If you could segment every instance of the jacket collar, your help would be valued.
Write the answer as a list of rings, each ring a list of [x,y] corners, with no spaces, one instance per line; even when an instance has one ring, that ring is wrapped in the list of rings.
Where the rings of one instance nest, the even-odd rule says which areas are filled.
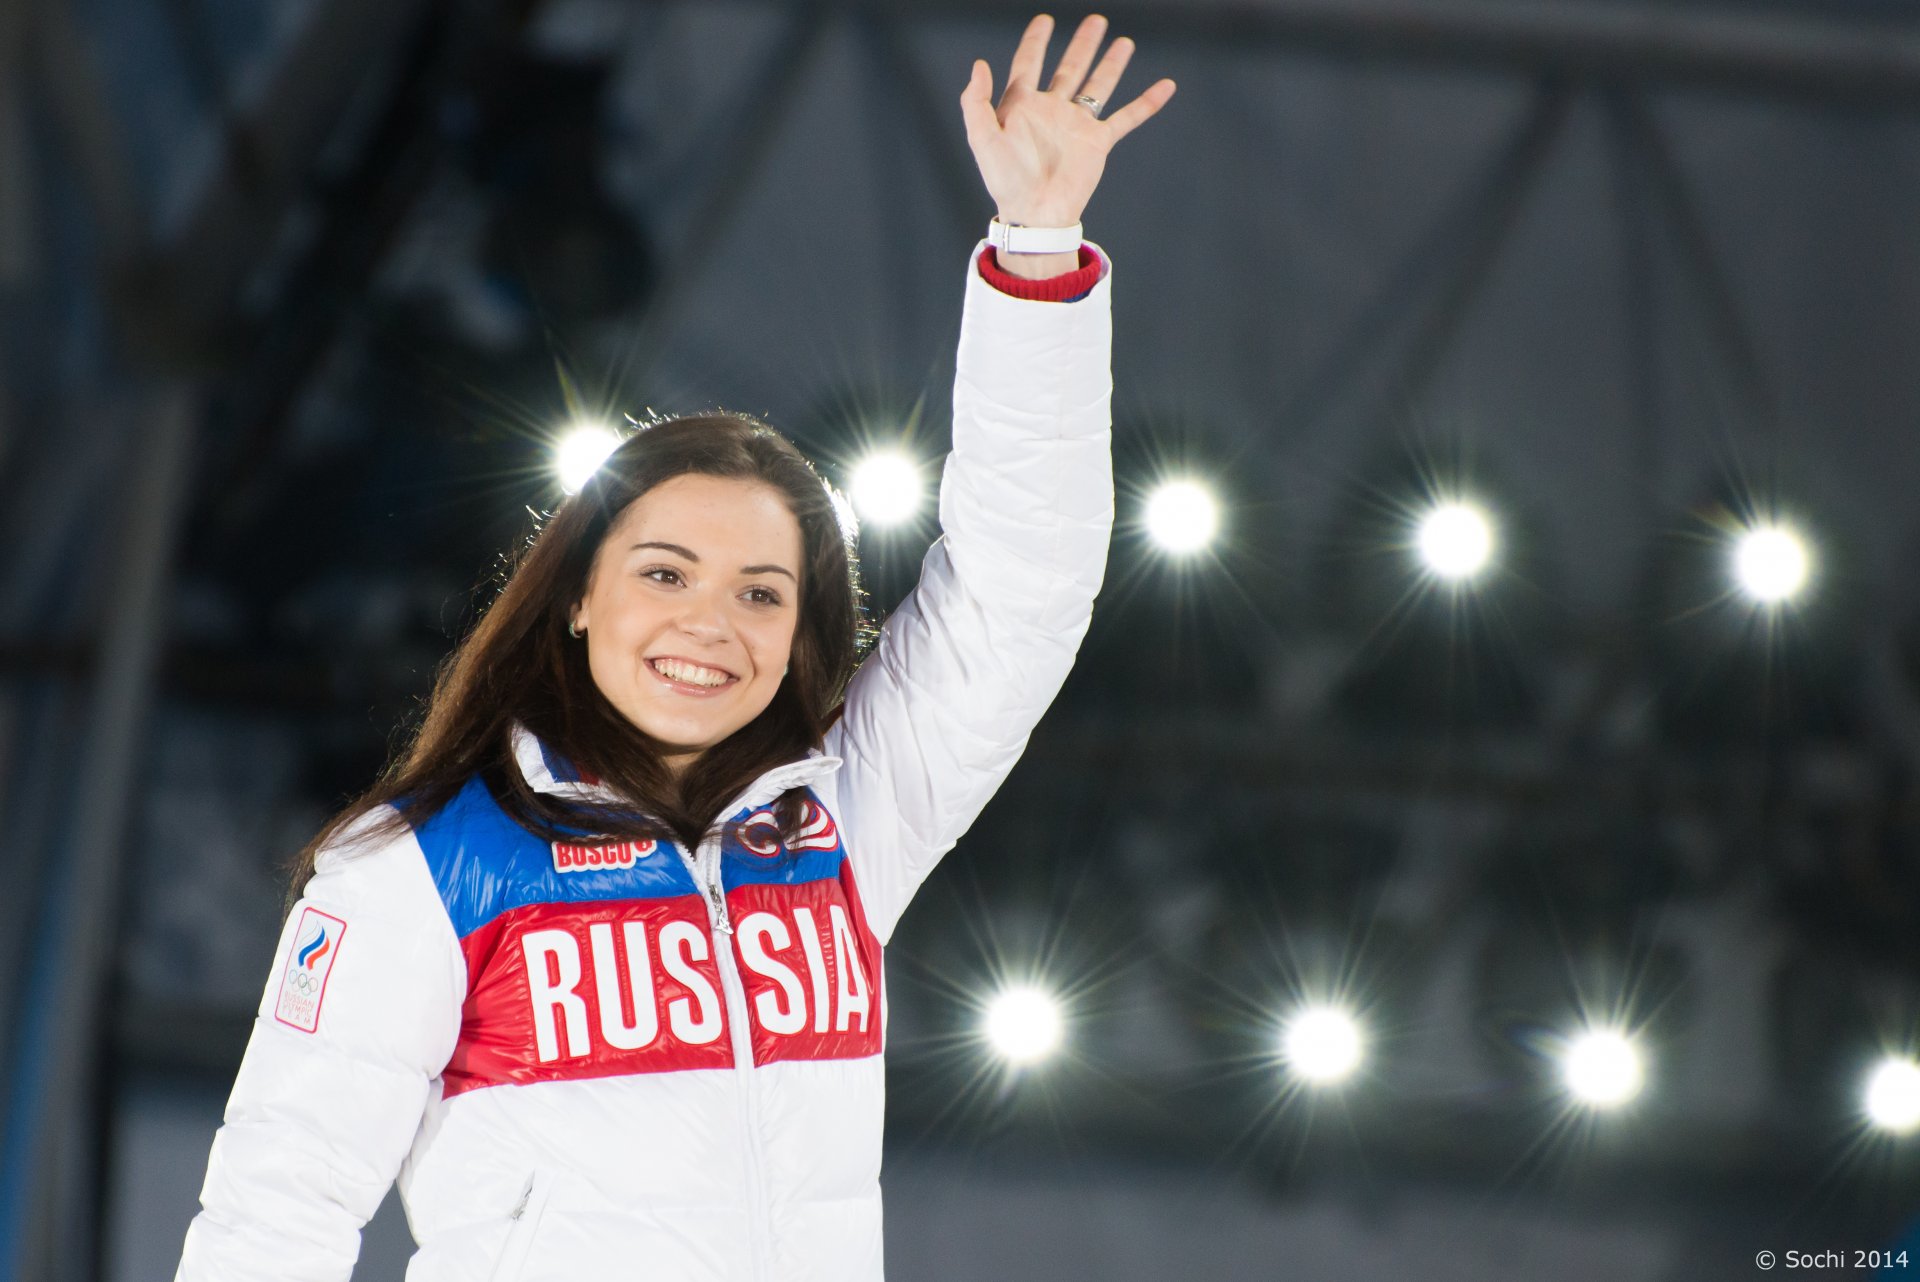
[[[618,794],[603,784],[585,779],[572,763],[552,749],[523,725],[513,726],[513,748],[516,761],[529,786],[541,793],[598,802],[618,802]],[[843,758],[825,754],[822,749],[811,748],[805,757],[768,769],[721,811],[722,817],[729,817],[741,809],[765,804],[791,788],[809,785],[833,773],[843,764]]]

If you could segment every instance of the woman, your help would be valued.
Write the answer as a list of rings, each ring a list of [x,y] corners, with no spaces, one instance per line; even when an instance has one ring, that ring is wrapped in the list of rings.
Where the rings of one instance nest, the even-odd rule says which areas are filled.
[[[1039,79],[1052,23],[1042,15],[1024,33],[997,109],[986,63],[977,61],[961,101],[970,143],[999,218],[969,268],[941,522],[920,581],[856,673],[857,585],[826,490],[790,443],[750,420],[720,414],[653,424],[633,436],[541,532],[494,605],[446,666],[415,744],[383,781],[316,838],[220,1131],[179,1279],[346,1279],[362,1229],[396,1176],[417,1242],[409,1280],[880,1277],[881,949],[913,891],[994,793],[1069,670],[1103,574],[1111,517],[1108,263],[1077,229],[1111,144],[1163,107],[1174,87],[1164,79],[1103,122],[1098,116],[1132,51],[1117,40],[1095,65],[1106,23],[1085,19],[1044,90]]]

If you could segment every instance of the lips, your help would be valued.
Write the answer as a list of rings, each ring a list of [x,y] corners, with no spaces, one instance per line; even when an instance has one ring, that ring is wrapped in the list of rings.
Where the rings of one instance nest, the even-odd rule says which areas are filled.
[[[646,666],[660,680],[674,690],[691,694],[712,694],[738,683],[739,678],[727,670],[674,656],[657,656],[646,660]],[[715,681],[716,676],[723,679]]]

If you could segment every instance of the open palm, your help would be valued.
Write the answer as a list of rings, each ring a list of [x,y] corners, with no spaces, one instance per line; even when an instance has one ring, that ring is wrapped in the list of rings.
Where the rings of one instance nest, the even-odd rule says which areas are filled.
[[[1108,152],[1120,139],[1158,112],[1175,93],[1174,81],[1163,78],[1105,119],[1075,97],[1086,96],[1106,105],[1135,49],[1129,37],[1115,39],[1095,66],[1094,59],[1107,28],[1106,18],[1091,14],[1079,24],[1044,91],[1038,86],[1054,19],[1044,13],[1031,20],[1015,52],[998,108],[994,107],[992,74],[986,60],[976,60],[960,100],[970,148],[1002,222],[1055,227],[1077,223],[1103,172]]]

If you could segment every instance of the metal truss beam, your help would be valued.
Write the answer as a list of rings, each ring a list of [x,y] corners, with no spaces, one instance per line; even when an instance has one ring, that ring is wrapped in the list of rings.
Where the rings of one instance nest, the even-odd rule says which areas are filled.
[[[1416,317],[1420,326],[1391,377],[1369,380],[1397,405],[1421,390],[1440,360],[1466,307],[1484,282],[1522,204],[1560,136],[1569,108],[1569,96],[1562,85],[1542,84],[1523,117],[1481,170],[1421,235],[1321,361],[1285,399],[1275,421],[1290,431],[1302,431],[1322,418],[1358,383],[1367,363],[1392,344],[1394,335]]]
[[[394,73],[375,116],[364,129],[357,156],[337,174],[314,203],[318,228],[303,251],[279,270],[273,306],[263,309],[273,319],[239,346],[232,376],[219,391],[213,415],[227,437],[227,455],[215,464],[212,492],[224,497],[215,517],[246,501],[254,479],[271,458],[287,415],[379,266],[390,243],[436,173],[440,149],[438,113],[450,93],[481,79],[487,66],[515,41],[540,0],[508,0],[486,10],[433,0],[396,52]],[[213,300],[204,320],[213,333],[233,322]]]
[[[0,1266],[15,1276],[62,1282],[96,1276],[99,1229],[95,1085],[107,987],[116,946],[120,875],[158,659],[163,646],[172,554],[190,488],[190,458],[200,414],[199,393],[183,382],[155,390],[145,407],[143,449],[126,473],[129,484],[115,562],[119,568],[77,758],[85,767],[67,771],[71,819],[51,852],[55,863],[31,953],[0,1152]]]
[[[1683,85],[1748,95],[1920,108],[1920,27],[1912,22],[1844,22],[1728,7],[1717,12],[1587,0],[1527,5],[1496,0],[1270,0],[1196,4],[1122,0],[1101,7],[1116,31],[1151,40],[1156,48],[1197,45],[1252,55],[1292,52],[1379,61],[1407,61],[1525,75],[1558,74],[1573,78]],[[852,7],[920,18],[1023,21],[1033,12],[1025,0],[922,0],[905,6],[865,0]]]
[[[643,303],[638,317],[626,327],[619,340],[624,354],[611,379],[612,386],[630,391],[644,383],[669,325],[686,293],[723,243],[727,229],[759,176],[766,155],[804,85],[826,31],[826,18],[818,5],[796,5],[789,23],[761,63],[740,82],[747,86],[730,118],[715,131],[719,138],[697,206],[687,218],[688,234],[666,254],[662,275]]]
[[[1630,153],[1640,159],[1648,181],[1650,205],[1665,218],[1674,235],[1684,267],[1693,284],[1714,343],[1735,380],[1743,409],[1755,427],[1772,438],[1783,422],[1779,396],[1767,374],[1753,330],[1738,303],[1733,274],[1726,267],[1718,245],[1666,133],[1638,95],[1620,95],[1610,99],[1610,116]]]
[[[47,2],[28,6],[21,20],[29,25],[31,50],[38,65],[29,66],[30,80],[48,106],[86,197],[101,253],[110,268],[125,268],[146,245],[149,219],[140,202],[124,132],[108,107],[107,83],[85,34],[67,4]]]
[[[217,337],[231,321],[240,291],[280,233],[285,214],[314,181],[318,162],[358,95],[364,95],[367,75],[380,75],[387,56],[416,30],[436,0],[327,0],[313,6],[306,25],[281,53],[272,72],[244,114],[225,109],[223,163],[206,183],[195,207],[168,242],[152,246],[151,258],[122,283],[146,332],[165,336],[169,345],[192,349]]]

